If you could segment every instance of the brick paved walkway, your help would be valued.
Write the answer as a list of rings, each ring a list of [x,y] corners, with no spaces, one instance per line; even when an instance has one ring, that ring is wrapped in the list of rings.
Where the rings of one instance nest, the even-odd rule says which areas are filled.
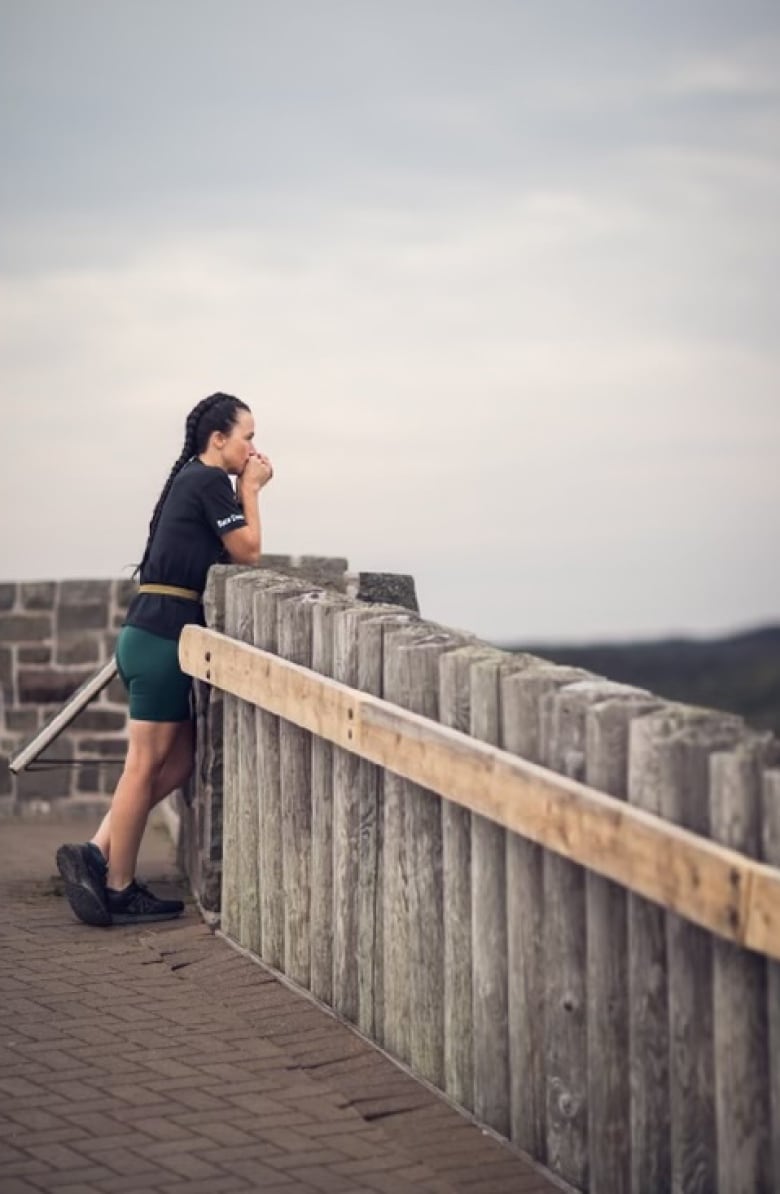
[[[548,1194],[563,1189],[508,1147],[474,1125],[339,1022],[211,933],[190,906],[181,921],[144,928],[91,929],[76,922],[64,900],[52,856],[61,840],[80,840],[78,825],[0,821],[0,1190],[4,1194],[132,1194],[262,1191],[266,1194],[460,1192],[472,1194]],[[146,833],[140,873],[162,891],[176,888],[171,849],[163,828]]]

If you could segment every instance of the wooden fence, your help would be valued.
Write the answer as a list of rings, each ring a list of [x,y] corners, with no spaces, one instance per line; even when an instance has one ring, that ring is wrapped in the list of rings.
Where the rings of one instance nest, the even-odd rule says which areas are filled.
[[[748,730],[738,717],[661,701],[645,692],[530,656],[505,653],[396,607],[364,604],[289,577],[249,570],[227,579],[223,633],[186,628],[179,647],[184,669],[224,694],[224,789],[222,927],[229,936],[329,1004],[432,1083],[577,1188],[607,1194],[780,1191],[780,761],[775,740]]]

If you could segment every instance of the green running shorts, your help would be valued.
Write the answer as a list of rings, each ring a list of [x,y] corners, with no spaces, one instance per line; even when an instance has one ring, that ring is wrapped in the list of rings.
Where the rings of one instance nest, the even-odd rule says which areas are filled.
[[[191,677],[182,672],[178,660],[178,641],[160,636],[134,626],[124,626],[119,633],[115,653],[118,670],[129,696],[129,717],[135,720],[162,722],[177,722],[190,720]]]

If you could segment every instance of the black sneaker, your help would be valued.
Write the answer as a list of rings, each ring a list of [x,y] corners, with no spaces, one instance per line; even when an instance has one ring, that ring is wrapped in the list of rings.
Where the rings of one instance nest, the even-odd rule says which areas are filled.
[[[111,924],[111,916],[108,908],[105,884],[107,865],[99,849],[91,843],[78,844],[65,844],[57,850],[56,863],[65,885],[65,894],[76,917],[84,923],[93,926],[107,926]]]
[[[121,891],[107,890],[108,909],[113,923],[118,924],[143,923],[171,919],[179,916],[185,907],[181,900],[163,899],[156,896],[143,884],[135,880]]]

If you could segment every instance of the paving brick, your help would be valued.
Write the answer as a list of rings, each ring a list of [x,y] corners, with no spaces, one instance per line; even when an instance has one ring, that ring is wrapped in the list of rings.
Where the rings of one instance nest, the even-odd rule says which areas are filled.
[[[28,1145],[26,1150],[29,1155],[41,1161],[58,1170],[80,1168],[84,1166],[85,1160],[83,1153],[76,1151],[67,1145],[59,1143],[52,1143],[46,1144],[37,1143]]]
[[[217,1166],[197,1156],[187,1153],[183,1153],[175,1156],[167,1155],[158,1156],[158,1165],[189,1179],[205,1179],[219,1176],[221,1171]]]
[[[0,943],[11,974],[0,979],[0,1114],[0,1191],[72,1194],[225,1194],[248,1189],[268,1194],[369,1193],[489,1194],[511,1189],[536,1194],[556,1189],[506,1146],[478,1129],[363,1040],[245,956],[238,955],[187,912],[181,921],[165,925],[97,932],[75,922],[51,881],[53,855],[63,831],[51,823],[8,823],[0,837],[0,897],[8,913],[0,927]],[[154,884],[172,868],[158,839],[142,870]],[[49,896],[31,900],[24,895],[31,874],[39,874]]]
[[[168,1194],[176,1194],[177,1190],[184,1194],[233,1194],[233,1192],[252,1189],[257,1190],[256,1186],[252,1185],[245,1179],[237,1175],[224,1175],[220,1177],[211,1177],[200,1180],[193,1180],[189,1178],[183,1180],[179,1177],[170,1176],[166,1178],[161,1177],[157,1179],[159,1187]]]
[[[330,1170],[315,1166],[308,1166],[289,1171],[289,1176],[306,1182],[315,1190],[332,1192],[332,1194],[343,1194],[344,1186],[344,1180],[342,1176]]]
[[[253,1137],[247,1132],[239,1129],[233,1123],[225,1122],[205,1122],[192,1129],[198,1132],[201,1138],[206,1138],[214,1143],[225,1147],[243,1145],[254,1145]]]

